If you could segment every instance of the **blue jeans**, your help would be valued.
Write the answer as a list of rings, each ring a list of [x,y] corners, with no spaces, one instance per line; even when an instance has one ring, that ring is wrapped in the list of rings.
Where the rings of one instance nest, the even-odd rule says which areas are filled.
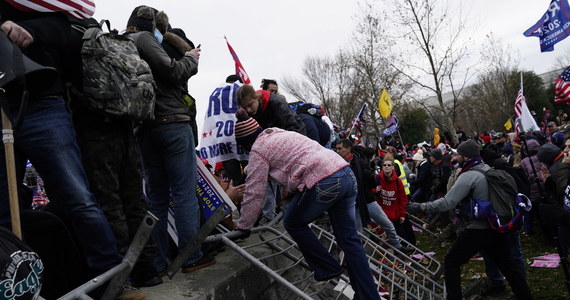
[[[367,204],[368,211],[371,219],[386,232],[388,238],[388,242],[393,246],[400,249],[401,245],[400,240],[397,234],[394,226],[387,216],[378,203],[374,201]],[[361,232],[363,231],[363,227],[361,219],[360,220],[358,209],[355,209],[355,220],[357,231]]]
[[[62,98],[50,98],[33,101],[29,103],[21,126],[15,134],[15,141],[16,167],[18,175],[17,182],[22,182],[27,158],[32,163],[44,182],[51,202],[64,210],[70,221],[72,229],[78,240],[89,267],[94,273],[102,273],[120,263],[122,258],[118,253],[114,236],[103,212],[95,200],[88,187],[88,182],[82,165],[80,152],[76,142],[74,129]],[[10,220],[4,145],[0,146],[0,222],[6,226],[10,225]]]
[[[520,241],[520,234],[517,232],[512,232],[510,233],[505,233],[508,246],[509,252],[511,256],[515,261],[515,265],[523,275],[526,279],[525,260],[524,255],[522,252]],[[484,259],[485,265],[485,271],[490,281],[491,285],[497,286],[501,286],[505,284],[504,280],[505,278],[499,269],[498,265],[493,261],[485,251],[481,251],[481,254]]]
[[[308,224],[318,218],[324,211],[328,212],[331,223],[337,243],[345,253],[349,278],[355,293],[355,299],[380,299],[371,272],[363,247],[356,231],[354,216],[357,187],[355,176],[348,166],[320,181],[312,188],[301,193],[297,193],[289,205],[284,220],[284,225],[288,232],[298,245],[308,265],[314,272],[315,279],[321,281],[339,276],[344,271],[342,267],[320,242],[308,226]]]
[[[262,210],[262,216],[266,218],[269,222],[275,218],[275,207],[276,209],[278,199],[280,199],[280,185],[276,182],[270,180],[267,185],[266,192],[265,201]]]
[[[167,219],[170,195],[174,204],[173,208],[175,223],[179,238],[178,248],[183,249],[196,235],[200,226],[200,206],[195,192],[196,182],[196,157],[192,131],[189,123],[183,122],[163,124],[140,133],[137,137],[143,161],[144,171],[147,181],[149,205],[150,211],[159,219],[153,231],[153,237],[157,244],[157,255],[155,259],[157,270],[161,271],[167,268],[167,246],[168,242]],[[195,262],[201,258],[202,253],[199,248],[189,259],[185,265]]]

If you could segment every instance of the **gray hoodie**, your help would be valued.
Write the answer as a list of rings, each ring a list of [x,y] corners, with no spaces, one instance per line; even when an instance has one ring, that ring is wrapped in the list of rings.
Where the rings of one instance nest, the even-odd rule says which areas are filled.
[[[473,191],[472,196],[474,198],[482,200],[489,200],[489,193],[487,181],[484,174],[478,172],[469,170],[459,176],[452,187],[443,198],[438,199],[432,202],[423,203],[422,206],[423,210],[428,213],[444,212],[454,209],[459,204],[470,199],[470,191]],[[463,205],[463,203],[460,207],[461,214],[466,218],[466,227],[469,229],[485,229],[490,228],[487,220],[470,219],[465,215]],[[488,165],[482,163],[471,168],[474,170],[477,169],[484,171],[491,169]]]

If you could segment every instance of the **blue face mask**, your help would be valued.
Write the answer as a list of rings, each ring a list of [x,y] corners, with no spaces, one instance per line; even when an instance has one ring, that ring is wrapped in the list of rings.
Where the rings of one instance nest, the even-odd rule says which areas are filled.
[[[163,36],[159,30],[155,28],[153,33],[155,38],[156,38],[159,43],[162,43],[163,39]]]

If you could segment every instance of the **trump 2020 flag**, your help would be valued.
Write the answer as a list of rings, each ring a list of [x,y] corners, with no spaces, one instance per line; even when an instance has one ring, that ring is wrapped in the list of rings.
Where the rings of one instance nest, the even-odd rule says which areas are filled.
[[[563,103],[570,104],[570,66],[565,69],[563,73],[559,76],[555,82],[554,86],[555,90],[555,96],[554,101],[556,104]]]
[[[528,37],[533,36],[539,37],[541,52],[554,51],[554,45],[567,37],[570,32],[570,11],[567,0],[552,0],[549,5],[548,9],[538,22],[524,32],[524,35]]]
[[[238,109],[236,93],[241,85],[238,81],[234,83],[223,83],[214,90],[210,96],[208,108],[205,115],[202,130],[200,134],[199,156],[207,160],[213,167],[218,162],[235,159],[242,161],[248,159],[248,152],[236,143],[234,131],[236,119],[235,114]]]
[[[388,118],[387,124],[387,128],[383,131],[383,134],[387,136],[391,135],[396,132],[397,132],[398,128],[399,121],[394,114],[390,114]]]
[[[243,83],[246,84],[251,84],[250,78],[249,77],[239,59],[237,55],[230,44],[229,43],[226,37],[224,37],[226,41],[229,50],[232,56],[235,63],[235,73],[241,78]]]

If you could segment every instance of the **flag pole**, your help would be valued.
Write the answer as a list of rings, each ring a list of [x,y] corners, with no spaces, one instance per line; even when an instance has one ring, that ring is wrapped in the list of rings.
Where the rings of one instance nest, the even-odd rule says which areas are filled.
[[[521,70],[520,75],[520,86],[522,94],[524,95],[523,80],[523,74]]]
[[[19,207],[17,177],[15,165],[14,139],[11,121],[3,109],[0,109],[1,112],[3,140],[5,151],[6,169],[7,173],[8,189],[9,203],[11,219],[12,231],[19,239],[22,239],[22,234],[20,218],[20,211]]]

